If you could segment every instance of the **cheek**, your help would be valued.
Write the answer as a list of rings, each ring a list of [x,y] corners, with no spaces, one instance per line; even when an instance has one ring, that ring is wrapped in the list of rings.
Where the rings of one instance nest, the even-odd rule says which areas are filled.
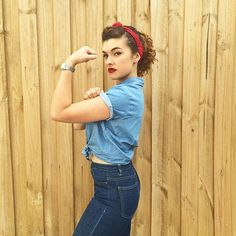
[[[132,60],[129,58],[119,58],[121,59],[119,63],[119,65],[120,65],[122,70],[130,70],[132,68],[133,64]]]

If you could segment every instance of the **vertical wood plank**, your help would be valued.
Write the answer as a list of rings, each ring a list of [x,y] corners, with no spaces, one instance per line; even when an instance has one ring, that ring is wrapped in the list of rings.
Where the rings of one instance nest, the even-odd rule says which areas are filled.
[[[73,181],[73,146],[72,125],[68,123],[57,122],[56,127],[56,144],[58,163],[58,191],[59,217],[59,236],[70,235],[74,227],[74,204]],[[57,81],[60,75],[60,66],[67,58],[71,53],[71,43],[70,16],[70,0],[60,0],[58,1],[54,0],[53,3],[53,32],[54,42],[53,40],[54,48],[54,61],[56,70],[55,73],[55,80]]]
[[[236,162],[234,157],[236,156],[236,111],[236,80],[234,79],[233,80],[232,102],[232,122],[231,127],[232,131],[231,138],[231,157],[232,161],[231,174],[231,180],[232,180],[236,179]],[[233,198],[231,207],[232,217],[232,231],[233,236],[235,236],[236,232],[236,201],[233,200],[236,199],[236,187],[235,189],[233,182],[232,184],[232,193],[231,191],[232,196],[231,198],[232,200]],[[233,62],[234,73],[233,78],[236,78],[236,53],[234,53],[234,63]],[[234,52],[236,51],[236,39],[234,42]]]
[[[25,140],[26,171],[27,179],[27,231],[27,235],[39,235],[44,233],[43,216],[43,203],[42,180],[42,161],[41,148],[40,113],[39,90],[38,58],[37,37],[36,7],[36,1],[19,0],[20,22],[20,38],[22,78],[23,87],[24,107]]]
[[[15,235],[15,226],[14,203],[13,187],[12,168],[12,160],[10,142],[9,124],[9,120],[8,105],[9,107],[8,99],[6,67],[5,48],[5,40],[6,30],[4,29],[3,12],[3,4],[0,0],[0,235]]]
[[[135,154],[133,158],[133,162],[136,169],[140,177],[141,185],[140,200],[139,205],[137,211],[133,220],[132,229],[132,235],[151,235],[151,223],[150,225],[152,215],[151,204],[152,170],[151,166],[152,162],[151,149],[151,122],[151,114],[152,82],[150,74],[143,77],[144,81],[144,87],[143,87],[145,99],[145,103],[143,121],[139,141],[139,145],[135,151]],[[150,35],[150,7],[149,0],[145,0],[143,1],[135,1],[132,5],[132,10],[135,14],[132,17],[133,26],[137,28],[137,30],[145,33]]]
[[[195,2],[187,0],[185,3],[185,17],[184,40],[184,64],[185,66],[183,72],[183,105],[182,128],[182,189],[181,202],[182,200],[181,223],[182,235],[198,235],[198,224],[199,220],[198,209],[198,200],[199,190],[198,186],[199,178],[198,174],[199,162],[199,97],[200,71],[201,27],[201,23],[202,5],[201,1],[195,1]]]
[[[182,144],[181,139],[182,127],[181,123],[182,117],[182,101],[183,67],[183,50],[184,46],[183,42],[184,20],[184,1],[169,1],[169,14],[168,19],[169,23],[168,36],[168,72],[169,72],[167,80],[168,85],[167,90],[167,104],[164,121],[165,119],[164,129],[166,133],[164,137],[164,155],[167,159],[167,178],[168,194],[167,219],[166,223],[167,227],[167,235],[173,236],[176,235],[181,235],[181,169],[182,165],[181,160],[181,146]]]
[[[214,194],[213,190],[214,186],[213,178],[214,152],[213,146],[214,142],[214,97],[216,60],[216,40],[217,18],[217,2],[203,1],[202,26],[201,51],[201,71],[199,111],[199,201],[198,212],[199,216],[198,229],[198,235],[214,235]]]
[[[235,143],[232,138],[236,131],[232,129],[235,122],[233,119],[233,101],[235,101],[235,89],[234,91],[235,79],[234,73],[235,67],[235,48],[236,36],[235,32],[236,26],[236,2],[233,0],[229,0],[225,1],[219,1],[218,16],[217,43],[217,59],[215,97],[215,116],[214,151],[215,155],[214,170],[214,197],[215,209],[214,213],[215,223],[215,235],[236,235],[234,230],[236,221],[235,216],[235,208],[232,208],[232,205],[235,200],[233,193],[235,194],[235,186],[233,177],[235,177],[235,157],[233,154],[233,145],[235,149]]]
[[[14,196],[15,214],[15,231],[17,235],[27,235],[27,221],[28,215],[26,214],[27,210],[27,185],[26,166],[25,143],[24,117],[22,80],[21,69],[20,38],[19,29],[19,17],[18,0],[10,0],[8,1],[3,1],[4,9],[4,22],[7,35],[5,39],[6,55],[6,67],[8,88],[10,131],[12,163],[13,167]]]
[[[90,0],[86,1],[86,14],[88,19],[89,19],[86,23],[87,43],[93,48],[94,48],[98,55],[97,59],[93,61],[89,61],[87,64],[87,79],[89,83],[89,86],[95,87],[96,86],[101,87],[103,82],[103,65],[102,48],[102,44],[101,35],[103,28],[103,1],[99,1],[95,2],[93,0]],[[91,26],[91,22],[94,24],[92,28]]]
[[[127,0],[125,1],[121,0],[117,0],[117,20],[124,24],[125,25],[131,25],[132,19],[132,0]]]
[[[166,232],[165,224],[166,222],[167,196],[168,188],[167,190],[166,169],[167,167],[165,158],[163,155],[164,124],[164,113],[166,81],[167,80],[168,72],[166,68],[168,67],[167,47],[168,43],[168,25],[167,21],[168,11],[168,1],[151,1],[151,33],[157,52],[157,57],[159,61],[158,65],[154,66],[152,78],[152,196],[151,200],[152,202],[151,235],[164,235]]]
[[[44,206],[44,221],[45,235],[59,235],[59,215],[58,211],[60,206],[58,202],[58,186],[60,183],[58,180],[58,164],[56,139],[57,135],[56,130],[56,122],[52,121],[50,117],[50,110],[52,95],[54,88],[54,84],[53,79],[56,68],[54,64],[54,57],[53,18],[53,1],[37,1],[38,38],[39,71],[40,77],[40,92],[43,96],[40,97],[41,111],[41,117],[42,125],[41,123],[42,143],[43,166]]]

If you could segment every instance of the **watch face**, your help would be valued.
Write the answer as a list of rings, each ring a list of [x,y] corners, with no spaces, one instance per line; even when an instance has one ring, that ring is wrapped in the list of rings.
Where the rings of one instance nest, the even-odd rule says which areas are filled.
[[[68,70],[74,72],[75,70],[75,68],[71,67],[67,64],[66,63],[62,63],[61,68],[63,70]]]
[[[69,69],[69,66],[67,64],[63,63],[61,66],[61,69]]]

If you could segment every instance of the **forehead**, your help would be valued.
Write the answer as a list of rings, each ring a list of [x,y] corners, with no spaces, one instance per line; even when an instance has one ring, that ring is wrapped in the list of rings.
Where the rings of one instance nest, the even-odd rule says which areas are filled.
[[[108,52],[112,50],[113,48],[118,47],[123,49],[127,49],[128,47],[127,43],[127,39],[126,37],[122,37],[120,38],[112,38],[107,40],[103,42],[103,45],[102,50],[106,52]]]

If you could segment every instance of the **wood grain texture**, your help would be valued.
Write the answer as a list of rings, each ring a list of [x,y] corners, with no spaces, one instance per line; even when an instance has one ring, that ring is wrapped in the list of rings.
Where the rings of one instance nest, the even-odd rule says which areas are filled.
[[[156,64],[153,69],[152,80],[152,105],[151,107],[152,115],[152,174],[151,178],[152,184],[152,198],[151,196],[152,204],[151,227],[151,235],[165,235],[167,232],[167,199],[168,195],[167,182],[167,158],[163,155],[164,141],[164,123],[165,125],[164,115],[166,99],[166,95],[168,72],[167,70],[168,66],[168,26],[167,22],[168,10],[168,1],[155,2],[157,1],[151,1],[151,35],[154,41],[154,44],[157,51],[157,57],[159,61],[158,65]]]
[[[199,190],[198,186],[199,176],[199,108],[200,71],[201,59],[200,57],[201,53],[201,16],[202,2],[198,1],[194,2],[190,1],[185,1],[185,14],[184,37],[184,53],[183,84],[183,100],[182,123],[182,183],[181,199],[182,203],[181,216],[181,232],[183,236],[191,234],[196,236],[198,233],[198,223],[199,219],[198,210]]]
[[[73,176],[73,145],[72,125],[68,123],[57,122],[56,127],[56,154],[57,158],[58,190],[57,196],[58,200],[58,212],[59,236],[70,235],[73,230],[74,226],[74,199]],[[71,8],[69,0],[62,0],[58,1],[54,0],[53,3],[53,34],[54,56],[54,63],[56,70],[54,74],[55,86],[60,74],[60,66],[68,57],[71,53],[71,33],[70,16]]]
[[[4,27],[7,33],[7,37],[5,37],[6,61],[6,68],[8,88],[9,111],[10,133],[10,138],[11,148],[14,189],[15,221],[15,232],[19,235],[27,235],[27,221],[28,215],[26,214],[27,210],[27,186],[26,167],[25,144],[24,108],[23,105],[24,101],[23,90],[22,86],[21,65],[20,40],[19,28],[19,17],[18,0],[11,0],[9,1],[3,1],[4,15]]]
[[[215,79],[214,81],[216,66],[216,58],[217,16],[216,18],[218,6],[217,2],[203,1],[202,9],[201,50],[201,69],[199,103],[199,155],[198,182],[199,186],[198,213],[200,215],[198,225],[198,233],[201,235],[214,235],[214,216],[213,218],[214,210],[214,187],[213,183],[214,179],[214,138],[214,107],[215,85]]]
[[[31,1],[21,0],[18,5],[19,9],[19,23],[21,63],[21,70],[23,94],[24,123],[25,143],[26,184],[27,188],[26,190],[27,194],[26,198],[27,202],[27,209],[25,214],[27,215],[27,235],[39,235],[44,233],[43,205],[42,166],[41,139],[40,108],[39,87],[38,58],[38,47],[37,43],[38,39],[37,34],[36,3],[36,1]]]
[[[151,119],[152,95],[152,79],[150,74],[144,77],[144,87],[143,87],[145,99],[145,106],[144,110],[143,123],[141,128],[140,137],[138,144],[138,148],[135,150],[134,161],[134,165],[140,177],[141,185],[140,202],[139,207],[137,211],[133,220],[132,231],[132,235],[143,235],[151,233],[151,226],[150,224],[152,216],[151,211],[152,200],[151,193],[152,186],[151,179],[152,168],[151,141],[151,135],[150,135],[152,127]],[[133,25],[141,31],[149,35],[151,30],[150,27],[151,18],[150,15],[150,6],[149,1],[143,0],[145,1],[138,1],[132,5],[132,17]]]
[[[168,186],[168,193],[167,214],[166,218],[168,227],[166,229],[166,235],[180,235],[181,231],[181,199],[178,197],[181,196],[181,185],[182,161],[181,157],[182,143],[181,137],[182,129],[182,95],[183,73],[183,52],[184,44],[183,40],[184,34],[184,5],[183,1],[169,1],[169,13],[168,17],[169,21],[168,36],[169,41],[168,58],[168,75],[166,79],[168,88],[167,91],[164,129],[166,133],[164,140],[164,147],[163,154],[167,159],[167,166],[166,173],[167,177],[166,182],[166,186]]]
[[[44,22],[38,24],[38,36],[39,58],[40,89],[40,95],[41,113],[41,126],[42,146],[43,164],[44,210],[44,231],[45,235],[59,235],[59,204],[58,191],[60,182],[58,172],[58,166],[57,145],[56,138],[58,134],[57,131],[57,124],[50,120],[50,110],[52,94],[55,88],[54,78],[56,69],[54,61],[54,39],[53,34],[54,30],[53,13],[53,1],[37,1],[37,16],[38,22]]]
[[[215,95],[215,108],[214,153],[215,153],[214,158],[215,159],[214,166],[214,206],[215,234],[216,236],[225,235],[236,235],[235,226],[236,223],[235,208],[232,207],[235,206],[235,185],[234,181],[235,175],[235,158],[233,150],[235,150],[235,120],[232,119],[235,117],[235,61],[236,36],[235,32],[236,26],[236,2],[233,0],[228,0],[223,2],[219,1],[218,14],[217,41],[217,55]],[[233,101],[234,103],[234,110],[233,107]]]
[[[4,27],[3,12],[3,4],[0,0],[0,54],[0,113],[0,164],[1,168],[0,175],[0,235],[15,235],[15,214],[14,210],[15,208],[14,203],[13,180],[11,147],[10,143],[9,114],[8,110],[9,108],[8,93],[8,89],[6,73],[6,58],[5,41],[6,31]]]

